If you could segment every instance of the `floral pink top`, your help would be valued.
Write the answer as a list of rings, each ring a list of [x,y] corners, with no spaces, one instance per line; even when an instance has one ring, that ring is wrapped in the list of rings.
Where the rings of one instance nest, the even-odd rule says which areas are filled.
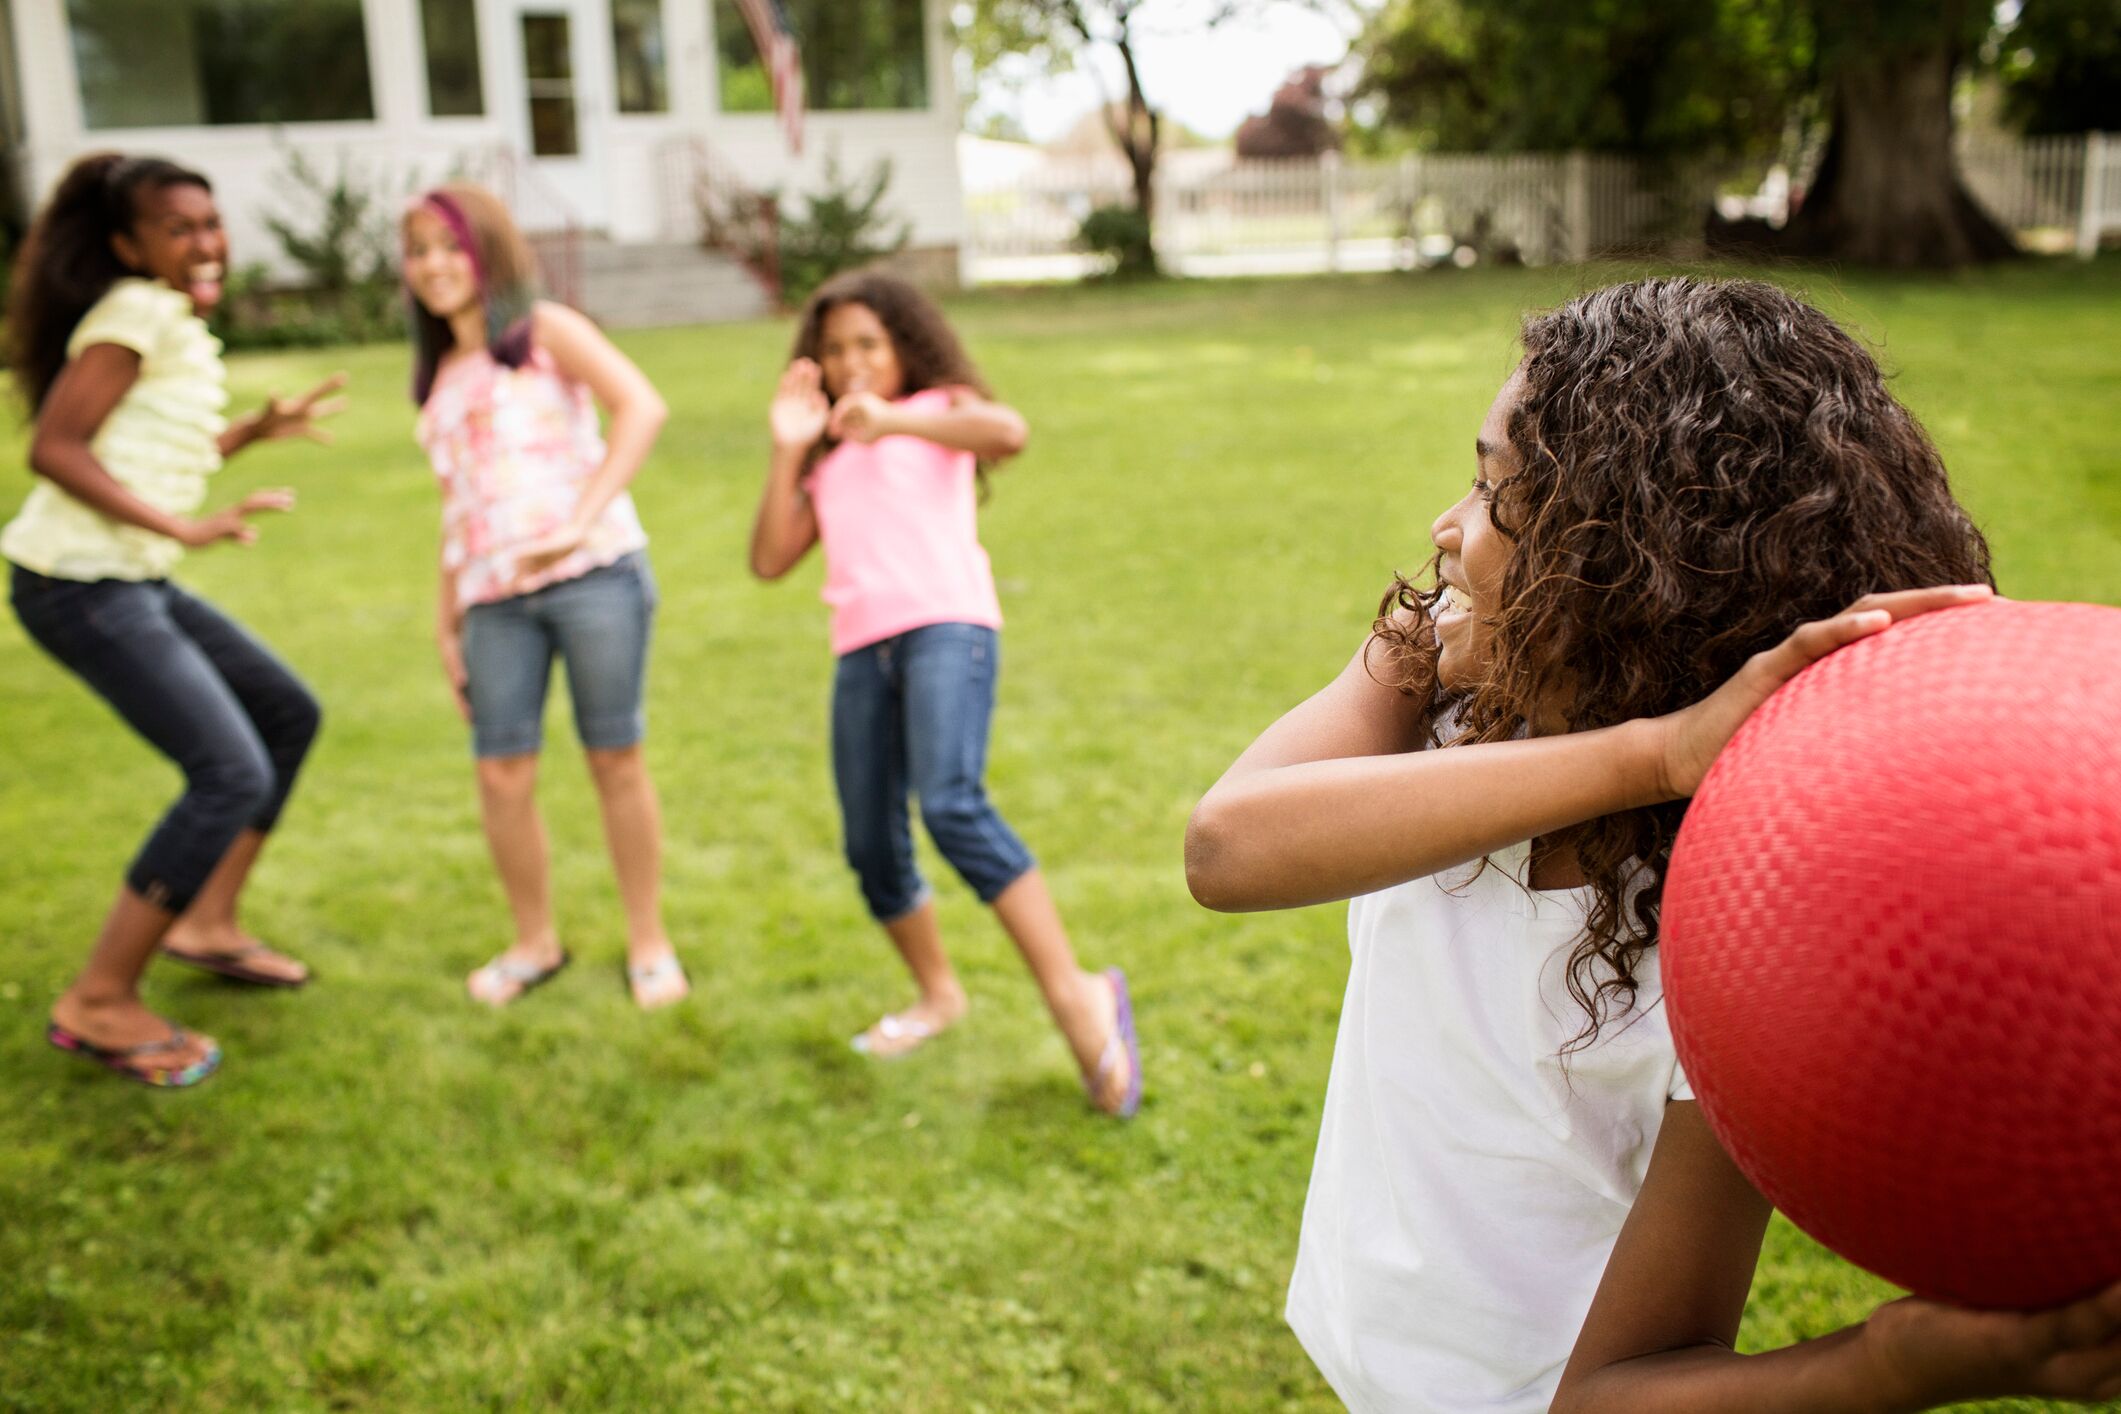
[[[603,512],[580,549],[516,589],[513,584],[517,548],[562,526],[577,508],[582,493],[603,462],[606,451],[588,388],[562,375],[545,350],[535,347],[528,362],[514,370],[500,365],[484,350],[452,357],[443,364],[417,421],[417,437],[430,459],[442,489],[443,566],[453,577],[459,606],[491,602],[580,576],[645,546],[647,539],[630,495],[622,491]]]

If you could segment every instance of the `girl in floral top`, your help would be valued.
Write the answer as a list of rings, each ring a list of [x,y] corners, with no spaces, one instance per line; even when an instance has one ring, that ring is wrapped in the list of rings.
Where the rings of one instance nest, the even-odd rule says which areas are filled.
[[[479,187],[453,183],[426,193],[403,218],[404,274],[412,298],[417,435],[433,464],[443,497],[437,635],[441,660],[460,712],[470,724],[486,835],[514,917],[515,943],[466,979],[472,998],[499,1007],[552,976],[569,961],[552,923],[544,830],[533,798],[545,696],[555,656],[565,663],[577,729],[594,779],[628,921],[628,981],[637,1003],[646,1009],[681,1000],[689,985],[664,930],[660,902],[661,827],[657,799],[643,760],[643,686],[655,588],[645,556],[646,537],[626,488],[651,449],[667,412],[653,385],[583,315],[561,305],[527,298],[532,259],[503,204]],[[608,441],[598,430],[597,402],[610,414]]]
[[[258,985],[296,987],[308,979],[305,968],[239,928],[236,905],[318,729],[319,707],[300,679],[237,623],[169,578],[187,550],[256,539],[250,517],[293,507],[291,491],[259,491],[220,511],[201,510],[224,457],[260,441],[300,435],[328,441],[312,420],[338,410],[342,375],[303,395],[228,420],[221,347],[201,318],[220,301],[228,245],[207,179],[168,161],[106,153],[82,158],[69,169],[25,240],[15,268],[8,323],[12,372],[36,419],[29,459],[38,481],[0,539],[11,568],[11,602],[28,635],[184,772],[185,788],[136,855],[85,966],[51,1010],[51,1043],[148,1085],[190,1086],[213,1074],[221,1056],[215,1041],[159,1018],[142,1003],[138,985],[156,948],[191,965]]]

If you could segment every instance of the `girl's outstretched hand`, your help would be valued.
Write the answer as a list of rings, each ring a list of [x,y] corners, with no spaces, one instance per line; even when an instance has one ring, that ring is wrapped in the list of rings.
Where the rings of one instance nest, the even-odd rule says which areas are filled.
[[[769,408],[769,422],[775,446],[782,448],[807,450],[824,435],[831,409],[823,389],[821,369],[815,361],[800,357],[792,362],[782,376]]]
[[[248,517],[268,511],[285,512],[293,509],[295,498],[293,490],[283,488],[252,492],[235,505],[213,513],[186,521],[176,537],[189,548],[203,548],[225,538],[247,546],[257,539],[257,529],[248,523]]]
[[[1911,1297],[1881,1307],[1864,1326],[1864,1339],[1898,1407],[1923,1408],[1974,1399],[2024,1394],[2088,1402],[2121,1398],[2121,1282],[2069,1305],[2036,1312],[1977,1311]]]
[[[1991,599],[1994,591],[1987,585],[1957,585],[1866,595],[1836,617],[1804,623],[1779,645],[1754,655],[1731,679],[1710,696],[1688,708],[1653,720],[1660,733],[1657,752],[1657,798],[1665,800],[1692,797],[1714,760],[1745,720],[1775,691],[1804,668],[1839,648],[1918,614]]]
[[[270,395],[264,408],[256,414],[252,429],[255,440],[264,441],[301,436],[322,444],[329,444],[333,439],[331,433],[317,425],[319,420],[336,415],[348,406],[347,398],[330,396],[348,384],[349,375],[344,371],[334,374],[304,394],[291,398]]]

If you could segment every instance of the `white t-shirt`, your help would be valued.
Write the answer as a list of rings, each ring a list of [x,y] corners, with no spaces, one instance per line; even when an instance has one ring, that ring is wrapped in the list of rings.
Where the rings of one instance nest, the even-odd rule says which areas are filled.
[[[1524,844],[1498,854],[1485,872],[1470,866],[1352,900],[1348,917],[1352,961],[1286,1318],[1337,1394],[1355,1411],[1543,1411],[1548,1407],[1624,1219],[1641,1185],[1667,1100],[1693,1097],[1674,1055],[1653,950],[1637,966],[1638,1008],[1607,1022],[1594,1046],[1560,1058],[1586,1017],[1566,991],[1565,960],[1583,925],[1589,890],[1530,892],[1520,887],[1530,849]]]

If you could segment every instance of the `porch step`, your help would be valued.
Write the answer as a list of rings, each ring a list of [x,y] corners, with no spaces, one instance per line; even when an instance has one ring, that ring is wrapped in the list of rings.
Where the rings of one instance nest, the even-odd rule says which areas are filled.
[[[763,290],[746,270],[728,257],[687,243],[620,244],[602,238],[584,237],[578,249],[581,306],[585,312],[605,326],[615,328],[727,322],[765,317],[772,312]]]

